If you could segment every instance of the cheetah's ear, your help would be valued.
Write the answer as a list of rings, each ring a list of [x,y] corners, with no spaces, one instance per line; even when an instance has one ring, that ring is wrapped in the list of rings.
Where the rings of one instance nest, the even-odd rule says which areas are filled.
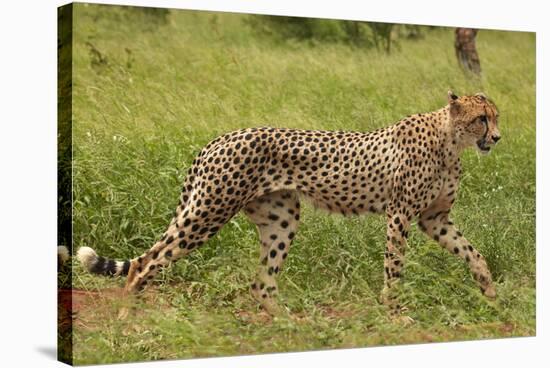
[[[479,92],[474,95],[477,97],[479,97],[483,99],[483,100],[487,100],[487,96],[483,93],[481,92]]]
[[[453,104],[454,103],[458,100],[458,96],[454,94],[450,89],[448,92],[448,100],[449,104]]]
[[[448,101],[450,108],[450,115],[453,117],[457,115],[459,113],[460,109],[460,104],[458,100],[458,96],[454,94],[450,89],[448,92]]]

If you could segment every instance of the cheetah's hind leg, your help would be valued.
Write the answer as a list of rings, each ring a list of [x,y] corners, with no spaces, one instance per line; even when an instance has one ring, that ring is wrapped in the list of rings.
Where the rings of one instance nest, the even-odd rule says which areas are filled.
[[[161,238],[147,251],[139,257],[132,260],[129,269],[127,283],[124,290],[129,294],[140,290],[152,279],[158,271],[198,248],[218,232],[218,230],[238,212],[239,204],[229,208],[222,208],[222,204],[216,205],[206,203],[215,203],[216,198],[204,196],[188,204],[184,210],[178,212]]]
[[[265,195],[254,200],[245,207],[244,212],[257,227],[261,243],[260,252],[260,265],[256,276],[250,287],[251,294],[270,315],[281,315],[282,311],[275,299],[278,289],[275,278],[281,270],[298,227],[300,212],[300,205],[298,194],[294,191],[282,190]]]

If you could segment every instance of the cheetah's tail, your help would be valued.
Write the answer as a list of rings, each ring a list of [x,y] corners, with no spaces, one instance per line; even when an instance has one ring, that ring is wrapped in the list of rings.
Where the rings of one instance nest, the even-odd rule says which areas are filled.
[[[80,247],[77,253],[77,257],[81,264],[91,273],[107,276],[127,276],[130,266],[130,260],[121,261],[117,261],[100,256],[90,247]]]

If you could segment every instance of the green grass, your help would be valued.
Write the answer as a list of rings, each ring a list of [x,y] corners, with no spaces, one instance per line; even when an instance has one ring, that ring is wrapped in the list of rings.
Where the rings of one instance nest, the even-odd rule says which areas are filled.
[[[245,15],[171,11],[166,24],[155,24],[136,15],[129,17],[117,7],[75,5],[73,110],[74,174],[74,247],[91,246],[103,255],[118,258],[135,257],[150,247],[167,226],[176,205],[185,173],[201,147],[221,133],[245,127],[263,126],[366,131],[385,126],[409,114],[434,110],[444,105],[449,87],[459,94],[484,91],[499,105],[502,140],[490,156],[482,157],[472,151],[463,155],[464,176],[452,217],[465,235],[486,257],[497,284],[498,299],[491,303],[481,296],[465,265],[422,235],[414,224],[411,234],[401,297],[416,323],[406,328],[391,323],[378,298],[383,283],[384,219],[379,217],[346,218],[326,215],[305,204],[300,229],[279,280],[281,300],[295,318],[270,320],[258,308],[246,291],[258,263],[259,245],[254,227],[240,214],[205,246],[163,272],[155,289],[125,321],[117,319],[119,299],[106,296],[86,304],[74,326],[74,363],[84,364],[242,354],[533,335],[535,330],[535,34],[481,30],[477,38],[483,73],[482,80],[470,80],[458,67],[453,50],[453,29],[426,30],[421,40],[402,40],[390,55],[335,43],[274,42],[258,35],[243,22]],[[87,275],[78,264],[73,264],[73,287],[94,290],[123,286],[123,279],[105,279]],[[108,61],[104,62],[90,53],[89,43]]]

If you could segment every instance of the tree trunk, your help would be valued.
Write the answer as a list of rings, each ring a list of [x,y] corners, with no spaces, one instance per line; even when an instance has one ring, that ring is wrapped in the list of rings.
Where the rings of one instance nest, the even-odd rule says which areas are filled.
[[[469,71],[478,76],[481,74],[480,60],[476,48],[475,40],[478,30],[469,28],[456,28],[455,33],[455,52],[459,63],[463,69]]]

